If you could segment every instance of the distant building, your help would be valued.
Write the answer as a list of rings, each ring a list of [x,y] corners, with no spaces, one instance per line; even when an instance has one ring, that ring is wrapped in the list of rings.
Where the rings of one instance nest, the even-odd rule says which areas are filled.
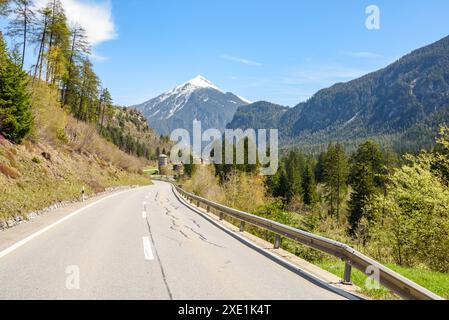
[[[158,168],[160,173],[164,172],[166,171],[169,164],[169,159],[167,155],[163,154],[161,154],[160,156],[159,154]]]

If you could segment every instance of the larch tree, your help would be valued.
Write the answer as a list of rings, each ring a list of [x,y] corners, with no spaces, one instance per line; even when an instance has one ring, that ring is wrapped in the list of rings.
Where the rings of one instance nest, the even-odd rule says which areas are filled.
[[[21,64],[22,69],[25,61],[26,50],[28,43],[28,38],[30,31],[35,19],[35,13],[32,8],[33,8],[33,2],[30,0],[11,0],[11,7],[9,10],[9,15],[11,19],[8,27],[8,31],[7,35],[13,38],[20,38],[20,46],[22,47]]]
[[[110,112],[107,112],[111,109],[113,102],[111,95],[108,89],[107,88],[102,90],[100,97],[98,114],[99,114],[98,118],[100,130],[101,132],[104,128],[105,118]]]
[[[63,81],[64,83],[62,93],[62,101],[64,106],[69,103],[70,96],[73,94],[79,81],[79,70],[78,65],[83,63],[83,61],[87,58],[91,51],[90,45],[87,39],[87,36],[85,31],[80,25],[76,24],[70,28],[70,33],[71,41],[70,50],[67,69],[67,73]]]
[[[47,43],[47,39],[49,27],[49,23],[51,14],[51,10],[47,7],[42,9],[38,10],[34,33],[33,42],[37,45],[38,49],[37,61],[34,67],[34,77],[33,81],[37,79],[42,79],[42,73],[45,61],[46,54],[45,52]]]

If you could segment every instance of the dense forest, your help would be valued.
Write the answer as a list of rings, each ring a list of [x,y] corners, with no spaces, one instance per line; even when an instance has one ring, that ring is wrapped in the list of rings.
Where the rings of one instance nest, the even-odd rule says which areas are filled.
[[[0,57],[1,61],[0,94],[0,133],[11,141],[18,143],[28,136],[32,129],[33,123],[30,98],[34,89],[44,83],[59,92],[60,105],[80,121],[87,122],[95,125],[101,135],[129,154],[148,159],[156,159],[158,150],[170,145],[165,137],[161,139],[148,125],[144,117],[136,111],[115,106],[109,90],[103,87],[99,78],[95,73],[90,58],[91,49],[85,30],[79,25],[69,25],[60,0],[50,0],[44,8],[36,9],[32,0],[15,0],[9,1],[1,0],[1,14],[7,17],[8,24],[4,33],[10,39],[13,49],[9,52],[2,32],[0,35]],[[26,53],[32,48],[36,51],[35,61],[26,61],[31,56]],[[22,69],[29,69],[28,76]]]
[[[257,166],[241,165],[188,165],[183,183],[191,191],[233,207],[251,212],[319,234],[352,244],[378,260],[404,266],[414,267],[418,266],[441,272],[449,272],[448,248],[449,232],[449,128],[442,125],[436,146],[431,152],[423,152],[418,155],[399,155],[371,140],[361,143],[354,152],[348,152],[340,143],[331,143],[326,150],[318,155],[310,155],[292,150],[282,159],[280,168],[275,176],[259,177]]]

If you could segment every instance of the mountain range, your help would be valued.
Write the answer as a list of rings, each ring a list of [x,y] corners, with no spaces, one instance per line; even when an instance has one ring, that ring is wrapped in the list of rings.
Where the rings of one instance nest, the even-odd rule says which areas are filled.
[[[382,69],[346,83],[338,83],[329,88],[321,90],[308,100],[291,108],[264,101],[252,103],[235,94],[223,91],[204,77],[199,76],[155,98],[134,107],[144,114],[152,127],[160,134],[169,135],[174,129],[183,128],[191,131],[193,120],[202,121],[203,129],[214,128],[222,131],[226,128],[279,129],[281,139],[280,144],[284,147],[297,147],[313,150],[323,149],[329,142],[340,141],[350,148],[365,139],[374,139],[399,151],[415,151],[433,146],[439,126],[444,122],[449,123],[449,36],[439,41],[414,51]]]
[[[251,102],[232,93],[223,91],[214,84],[202,76],[198,76],[193,79],[155,98],[141,104],[132,107],[142,112],[148,120],[150,126],[157,132],[162,135],[169,135],[173,130],[181,128],[186,129],[191,133],[192,127],[193,120],[201,121],[203,129],[206,130],[211,128],[223,131],[228,123],[233,119],[238,107],[247,105]]]
[[[349,143],[362,139],[373,138],[385,143],[391,144],[398,149],[417,150],[434,142],[434,138],[438,131],[438,126],[444,122],[449,123],[449,36],[435,43],[412,52],[383,69],[346,83],[339,83],[329,88],[320,91],[307,101],[291,109],[264,102],[258,102],[252,105],[239,108],[228,128],[268,127],[280,129],[281,143],[285,146],[309,146],[316,147],[337,140]]]

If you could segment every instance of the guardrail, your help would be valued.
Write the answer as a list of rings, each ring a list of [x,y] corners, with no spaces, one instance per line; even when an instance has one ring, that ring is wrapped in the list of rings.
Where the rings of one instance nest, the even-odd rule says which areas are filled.
[[[187,192],[178,186],[173,185],[175,189],[183,198],[199,207],[204,206],[209,213],[213,209],[218,212],[221,220],[228,216],[232,217],[240,221],[240,231],[244,232],[246,223],[268,230],[276,234],[274,248],[279,249],[281,245],[282,236],[309,247],[331,255],[345,261],[345,269],[343,283],[350,284],[352,268],[355,268],[370,276],[377,272],[379,283],[405,299],[418,300],[444,300],[444,299],[384,266],[378,262],[366,256],[345,244],[316,235],[257,216],[216,203]],[[174,182],[163,178],[157,179],[172,183]]]

